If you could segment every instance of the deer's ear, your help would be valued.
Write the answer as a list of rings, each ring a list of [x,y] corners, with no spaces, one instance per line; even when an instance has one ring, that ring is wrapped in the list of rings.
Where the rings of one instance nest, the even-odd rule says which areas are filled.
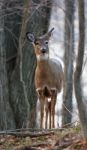
[[[50,37],[52,33],[52,32],[54,29],[53,27],[48,33],[49,38]]]
[[[33,33],[27,32],[26,35],[28,40],[33,43],[35,42],[35,37]]]

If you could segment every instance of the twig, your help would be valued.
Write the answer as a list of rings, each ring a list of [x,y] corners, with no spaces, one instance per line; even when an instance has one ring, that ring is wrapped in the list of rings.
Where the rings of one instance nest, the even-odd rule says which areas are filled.
[[[7,63],[15,59],[16,59],[17,55],[18,54],[14,54],[14,55],[6,59],[6,63]]]

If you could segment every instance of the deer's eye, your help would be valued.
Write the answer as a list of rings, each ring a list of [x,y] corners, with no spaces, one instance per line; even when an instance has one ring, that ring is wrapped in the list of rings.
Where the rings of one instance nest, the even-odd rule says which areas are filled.
[[[45,41],[45,44],[48,45],[48,41]]]

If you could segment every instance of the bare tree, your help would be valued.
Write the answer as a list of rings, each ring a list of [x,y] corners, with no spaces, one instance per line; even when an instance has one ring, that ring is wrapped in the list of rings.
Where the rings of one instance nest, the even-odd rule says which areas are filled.
[[[78,108],[79,112],[79,116],[81,123],[83,131],[84,137],[87,143],[87,115],[85,106],[83,100],[83,96],[81,84],[81,77],[82,71],[83,61],[84,55],[85,39],[85,19],[84,6],[85,6],[84,2],[85,4],[84,0],[78,0],[78,5],[79,21],[79,38],[78,53],[76,65],[76,68],[74,76],[74,77],[75,93],[77,101]]]
[[[65,0],[65,26],[64,41],[65,52],[64,57],[64,89],[63,100],[62,121],[62,125],[65,125],[71,122],[72,117],[71,112],[72,114],[72,101],[73,85],[73,62],[74,46],[74,1],[70,0]]]
[[[11,106],[10,108],[9,97],[8,82],[7,74],[6,65],[6,50],[4,42],[5,43],[4,25],[4,17],[3,17],[5,14],[3,7],[4,9],[4,2],[6,1],[2,1],[1,3],[0,1],[0,130],[4,130],[13,128],[14,127],[15,129],[15,123],[14,116],[12,110]]]

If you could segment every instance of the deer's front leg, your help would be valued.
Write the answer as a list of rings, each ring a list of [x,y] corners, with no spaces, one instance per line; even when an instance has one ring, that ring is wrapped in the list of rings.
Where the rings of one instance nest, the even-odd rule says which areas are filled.
[[[46,114],[45,119],[45,129],[47,129],[48,123],[48,101],[49,100],[45,99],[45,116]]]
[[[45,98],[43,95],[43,93],[42,89],[38,89],[40,90],[37,90],[38,96],[40,103],[40,128],[43,128],[44,115],[44,110]]]
[[[40,128],[43,128],[43,124],[44,116],[44,100],[42,99],[40,99]]]

